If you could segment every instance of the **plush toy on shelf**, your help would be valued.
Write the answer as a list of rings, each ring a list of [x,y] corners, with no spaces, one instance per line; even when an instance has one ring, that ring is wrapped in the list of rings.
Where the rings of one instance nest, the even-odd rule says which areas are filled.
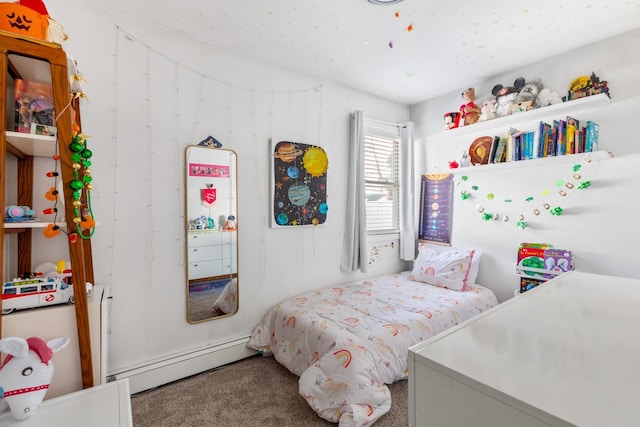
[[[485,121],[490,120],[496,117],[496,106],[497,102],[494,98],[486,101],[482,103],[481,108],[481,113],[478,119],[480,121]]]
[[[542,79],[538,78],[529,82],[526,82],[519,91],[514,101],[514,105],[512,107],[512,112],[518,112],[527,111],[536,108],[535,103],[540,92],[544,87]]]
[[[563,102],[558,92],[553,91],[547,88],[541,90],[536,99],[535,108],[539,108],[557,104]]]
[[[470,125],[475,123],[478,121],[481,111],[480,107],[475,103],[476,96],[475,92],[475,88],[471,87],[466,89],[462,92],[462,98],[468,102],[460,106],[460,111],[464,126]]]
[[[517,96],[519,91],[525,85],[525,79],[522,77],[518,77],[514,82],[514,86],[504,86],[500,84],[495,85],[491,92],[496,98],[496,116],[499,117],[510,115]]]
[[[34,337],[25,339],[18,337],[8,337],[0,340],[0,351],[7,355],[0,369],[0,381],[3,391],[3,396],[0,402],[0,412],[9,408],[14,418],[18,420],[24,420],[34,415],[43,400],[51,382],[54,372],[52,358],[53,354],[65,348],[70,343],[70,338],[66,337],[55,338],[45,342],[42,338]],[[42,423],[46,424],[43,419]]]

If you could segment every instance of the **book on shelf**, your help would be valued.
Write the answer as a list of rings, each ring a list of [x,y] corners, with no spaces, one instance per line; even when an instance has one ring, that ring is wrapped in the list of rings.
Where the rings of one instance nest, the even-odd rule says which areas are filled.
[[[579,128],[579,120],[576,119],[570,116],[566,116],[566,129],[565,133],[566,143],[566,147],[565,154],[576,154],[576,132]]]
[[[546,280],[573,269],[572,251],[563,249],[555,249],[551,245],[544,243],[521,243],[518,249],[516,272],[523,277],[535,278],[539,280]]]
[[[501,163],[506,161],[506,157],[507,139],[506,137],[497,137],[498,139],[493,159],[493,163]]]
[[[557,136],[556,143],[556,156],[559,156],[567,154],[566,148],[565,133],[565,127],[566,122],[563,120],[558,120]]]
[[[572,257],[572,253],[570,250],[547,248],[544,252],[544,269],[549,272],[543,273],[543,278],[549,279],[568,271],[572,270],[573,266]]]
[[[558,133],[559,121],[557,120],[553,120],[551,127],[551,134],[550,145],[548,148],[547,153],[547,157],[556,156],[557,152],[558,137]]]
[[[31,133],[32,129],[32,124],[42,125],[51,127],[54,126],[54,109],[53,90],[51,85],[22,79],[15,79],[15,131],[23,133]]]
[[[528,277],[521,277],[520,280],[520,293],[524,293],[536,287],[542,283],[544,283],[544,280],[537,279]]]
[[[592,152],[598,150],[598,141],[599,125],[592,121],[587,121],[586,125],[585,136],[585,152]]]
[[[532,159],[537,156],[535,152],[535,146],[534,142],[535,138],[535,131],[526,131],[523,136],[523,141],[524,147],[522,160],[528,160]]]
[[[498,143],[500,138],[498,136],[494,136],[494,138],[491,145],[488,159],[488,163],[495,163],[495,154]]]
[[[552,126],[550,124],[543,121],[540,121],[538,133],[538,142],[537,153],[536,157],[548,157],[549,153],[551,141]]]
[[[506,155],[506,161],[514,161],[519,160],[520,154],[520,147],[519,143],[520,137],[523,133],[523,132],[515,128],[511,127],[508,132],[507,138]]]

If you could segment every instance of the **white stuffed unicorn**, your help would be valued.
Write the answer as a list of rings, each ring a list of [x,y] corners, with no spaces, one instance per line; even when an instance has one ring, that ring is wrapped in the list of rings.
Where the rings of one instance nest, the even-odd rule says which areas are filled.
[[[9,408],[16,420],[23,420],[34,414],[43,400],[52,379],[54,371],[52,359],[52,354],[61,350],[69,344],[70,339],[66,337],[56,338],[46,342],[36,337],[25,339],[18,337],[9,337],[0,340],[0,352],[8,354],[0,367],[0,387],[4,390],[3,397],[0,401],[0,412]]]

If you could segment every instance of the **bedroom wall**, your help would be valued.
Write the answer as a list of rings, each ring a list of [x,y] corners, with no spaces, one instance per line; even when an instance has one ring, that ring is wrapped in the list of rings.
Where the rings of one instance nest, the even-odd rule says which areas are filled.
[[[91,194],[98,226],[93,243],[96,282],[110,285],[113,296],[110,315],[108,373],[114,374],[187,352],[246,338],[270,306],[294,294],[366,276],[359,273],[346,274],[339,271],[345,206],[350,111],[361,108],[368,117],[392,122],[408,120],[409,107],[260,62],[171,33],[90,7],[80,1],[47,0],[49,14],[63,25],[70,37],[64,49],[77,59],[79,69],[89,81],[83,85],[88,98],[82,105],[83,131],[91,136],[88,143],[93,152],[94,190]],[[195,325],[186,322],[184,207],[184,149],[212,134],[239,155],[239,313],[231,317]],[[269,176],[271,159],[269,141],[272,136],[324,147],[329,159],[328,186],[329,216],[324,226],[312,228],[271,229],[269,225]],[[375,242],[376,252],[368,276],[406,269],[406,264],[398,263],[398,245],[389,248],[390,241]]]
[[[532,166],[524,164],[487,166],[455,171],[457,176],[464,174],[480,188],[474,201],[461,200],[459,187],[454,188],[452,245],[479,249],[483,252],[478,281],[494,290],[501,301],[511,297],[519,282],[514,273],[517,247],[522,242],[547,242],[558,248],[573,250],[575,268],[581,271],[638,278],[636,250],[640,228],[637,218],[640,202],[635,195],[640,177],[640,147],[638,143],[640,128],[637,113],[640,109],[640,86],[638,79],[640,68],[640,29],[519,69],[497,76],[488,76],[468,85],[476,88],[479,104],[489,97],[494,84],[512,85],[518,75],[529,79],[542,78],[546,87],[565,95],[570,82],[576,77],[594,72],[603,80],[608,80],[612,100],[608,106],[575,113],[578,119],[594,120],[600,124],[600,149],[612,152],[616,158],[596,162],[583,169],[592,183],[588,190],[572,192],[565,200],[558,201],[564,212],[560,217],[547,214],[536,218],[527,204],[520,209],[532,219],[530,226],[522,230],[515,226],[513,207],[501,202],[506,195],[521,199],[531,196],[538,200],[545,197],[544,190],[552,189],[555,195],[555,182],[566,177],[573,164],[541,161]],[[457,110],[462,103],[461,89],[411,107],[411,118],[415,122],[418,171],[424,173],[449,171],[448,161],[457,159],[478,135],[469,135],[464,141],[447,139],[443,131],[443,113]],[[481,204],[488,212],[513,211],[510,222],[483,220],[475,208]],[[490,191],[496,195],[494,202],[481,198]]]

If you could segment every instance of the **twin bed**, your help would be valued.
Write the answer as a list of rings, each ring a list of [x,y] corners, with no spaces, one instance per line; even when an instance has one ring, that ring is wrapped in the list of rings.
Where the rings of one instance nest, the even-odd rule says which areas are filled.
[[[380,276],[302,294],[284,301],[272,308],[255,328],[248,343],[248,347],[265,352],[271,352],[277,361],[299,377],[299,392],[320,417],[343,426],[365,426],[371,424],[391,409],[391,397],[387,384],[407,378],[407,362],[408,348],[497,305],[497,299],[492,291],[475,283],[480,255],[472,251],[429,245],[422,243],[412,271]]]

